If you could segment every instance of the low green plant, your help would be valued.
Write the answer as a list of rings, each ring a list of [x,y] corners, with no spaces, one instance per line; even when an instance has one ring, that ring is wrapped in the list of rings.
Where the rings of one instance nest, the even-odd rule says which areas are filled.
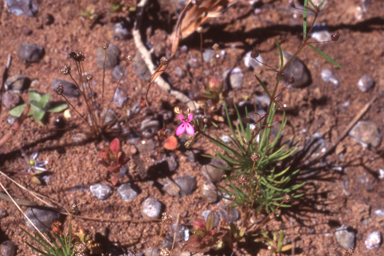
[[[36,92],[31,90],[29,93],[29,101],[31,108],[27,116],[33,116],[36,121],[42,123],[45,116],[47,112],[56,113],[60,112],[68,108],[68,106],[66,103],[56,102],[49,102],[50,94],[44,94],[43,96]],[[10,111],[10,115],[17,117],[20,117],[25,108],[26,108],[27,104],[23,104],[18,106],[17,106]]]
[[[261,229],[261,233],[263,237],[255,239],[255,242],[266,242],[269,244],[268,247],[269,250],[274,253],[284,252],[292,249],[292,244],[283,245],[284,234],[283,230],[280,230],[279,232],[279,236],[277,236],[277,232],[275,230],[273,233],[273,237],[271,238],[263,231]]]
[[[27,231],[21,227],[22,231],[26,233],[30,237],[44,249],[39,249],[26,241],[27,245],[35,251],[43,255],[58,256],[75,256],[75,251],[72,247],[72,227],[70,224],[68,234],[64,233],[61,236],[53,232],[54,238],[46,232],[45,234],[50,238],[51,242],[46,241],[37,231],[34,236]]]

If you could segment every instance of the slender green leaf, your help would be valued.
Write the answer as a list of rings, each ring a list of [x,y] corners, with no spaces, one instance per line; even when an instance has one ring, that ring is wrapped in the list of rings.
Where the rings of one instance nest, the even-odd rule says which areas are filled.
[[[320,50],[314,46],[310,44],[307,44],[319,54],[331,63],[340,68],[341,68],[341,65],[339,64],[327,55]]]
[[[284,63],[282,50],[279,43],[278,43],[277,39],[274,39],[279,51],[280,59],[280,70],[282,70]]]
[[[11,110],[10,110],[9,114],[15,117],[20,117],[26,106],[26,104],[22,104],[22,105],[17,106]]]
[[[41,100],[41,95],[38,93],[34,91],[30,91],[29,94],[29,101],[31,102],[32,100],[38,102]]]
[[[306,36],[307,32],[307,10],[308,0],[304,0],[304,4],[303,19],[303,40],[305,40],[307,35]]]
[[[50,95],[51,94],[46,94],[42,96],[40,101],[39,102],[40,106],[38,106],[42,109],[45,109],[46,106],[49,101]]]
[[[269,98],[273,98],[272,97],[266,86],[256,74],[255,75],[255,76],[257,80],[267,94]]]
[[[318,8],[319,8],[319,12],[321,10],[325,2],[325,0],[322,0],[322,1]]]
[[[68,105],[65,103],[56,102],[53,102],[49,103],[49,105],[48,112],[57,113],[62,111],[68,108]]]
[[[310,4],[315,8],[316,8],[316,5],[311,1],[313,0],[309,0]]]

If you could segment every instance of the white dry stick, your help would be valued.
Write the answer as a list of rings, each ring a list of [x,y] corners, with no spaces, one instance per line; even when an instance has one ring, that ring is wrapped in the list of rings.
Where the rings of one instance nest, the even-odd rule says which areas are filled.
[[[139,29],[140,25],[140,21],[136,20],[132,34],[134,39],[135,44],[151,74],[154,74],[156,68],[151,59],[150,52],[147,50],[142,41]],[[188,108],[192,111],[196,110],[199,106],[197,102],[192,100],[187,96],[179,91],[174,90],[160,75],[155,81],[162,90],[167,93],[173,96],[177,99],[186,104]],[[136,6],[144,8],[147,0],[143,0]],[[141,14],[139,18],[140,20],[142,15]]]

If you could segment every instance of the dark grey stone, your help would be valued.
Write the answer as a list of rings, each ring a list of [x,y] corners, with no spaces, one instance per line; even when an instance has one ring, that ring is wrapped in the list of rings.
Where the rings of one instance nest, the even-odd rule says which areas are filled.
[[[290,64],[289,64],[284,72],[283,78],[287,81],[292,77],[294,77],[295,81],[295,82],[290,85],[293,87],[299,87],[297,88],[308,86],[311,81],[310,73],[305,65],[301,60],[296,57],[295,57]],[[284,62],[286,63],[292,56],[290,53],[283,51]]]
[[[192,192],[196,187],[196,180],[195,176],[191,175],[185,175],[175,179],[175,183],[180,187],[180,195],[182,196],[186,196],[191,194]]]
[[[141,128],[142,136],[146,138],[148,138],[152,137],[158,132],[160,125],[159,121],[157,119],[153,118],[147,118],[149,119],[144,119],[141,124]]]
[[[0,246],[0,255],[3,256],[15,256],[16,254],[16,247],[14,243],[10,240],[5,240],[7,241],[2,242]]]
[[[239,211],[235,208],[231,208],[229,212],[229,217],[228,214],[228,207],[231,207],[227,205],[228,206],[221,206],[219,209],[219,214],[223,220],[229,222],[227,223],[231,223],[239,219],[240,215]]]
[[[105,69],[107,70],[111,69],[117,65],[119,61],[119,57],[120,53],[119,49],[115,46],[110,44],[106,51],[106,59],[105,56],[105,50],[101,47],[98,48],[96,52],[96,60],[97,66],[101,69],[103,69],[104,65],[104,58],[105,60]]]
[[[17,16],[32,17],[38,12],[38,8],[37,5],[30,0],[5,0],[5,4],[8,10],[9,11],[13,14]]]
[[[123,81],[124,80],[127,74],[127,70],[125,70],[125,73],[124,71],[124,67],[120,65],[118,65],[113,68],[112,73],[113,78],[117,79],[115,80],[120,80],[120,77]],[[123,71],[124,72],[124,76],[123,73]]]
[[[72,98],[79,97],[80,95],[80,93],[75,85],[75,84],[72,83],[64,80],[58,79],[53,80],[51,87],[52,85],[53,90],[56,90],[57,88],[60,84],[62,85],[64,89],[63,94],[66,97]]]
[[[26,215],[32,222],[40,231],[50,231],[52,225],[54,221],[58,221],[60,217],[60,213],[57,212],[48,208],[41,208],[29,207],[25,213]],[[34,228],[26,218],[24,218],[26,222],[26,223],[31,229],[35,229]]]
[[[29,78],[23,75],[19,74],[8,78],[5,83],[5,89],[7,90],[11,90],[18,93],[21,93],[28,88],[31,82]]]
[[[34,44],[23,43],[22,45],[21,43],[18,49],[18,57],[22,60],[26,61],[27,62],[36,62],[40,60],[41,60],[44,55],[44,48],[41,46]]]
[[[204,166],[206,167],[205,169],[209,177],[212,182],[217,182],[221,181],[223,176],[225,173],[225,171],[221,169],[219,169],[213,166],[222,167],[227,167],[227,165],[225,161],[220,160],[216,159],[212,159],[209,165]]]
[[[6,91],[2,94],[1,101],[2,105],[7,109],[12,109],[18,105],[20,101],[20,96],[12,91]]]
[[[151,77],[151,73],[142,58],[141,54],[137,51],[134,58],[133,63],[134,69],[136,73],[142,80],[146,81]]]

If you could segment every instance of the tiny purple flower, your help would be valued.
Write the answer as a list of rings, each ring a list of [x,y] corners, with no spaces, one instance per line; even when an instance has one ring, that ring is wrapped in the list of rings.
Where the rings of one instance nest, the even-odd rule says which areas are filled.
[[[183,123],[178,127],[176,131],[176,135],[179,136],[183,134],[186,131],[188,135],[193,136],[195,132],[193,126],[189,124],[192,121],[193,117],[193,113],[189,114],[187,119],[184,118],[183,114],[179,114],[179,118]]]

